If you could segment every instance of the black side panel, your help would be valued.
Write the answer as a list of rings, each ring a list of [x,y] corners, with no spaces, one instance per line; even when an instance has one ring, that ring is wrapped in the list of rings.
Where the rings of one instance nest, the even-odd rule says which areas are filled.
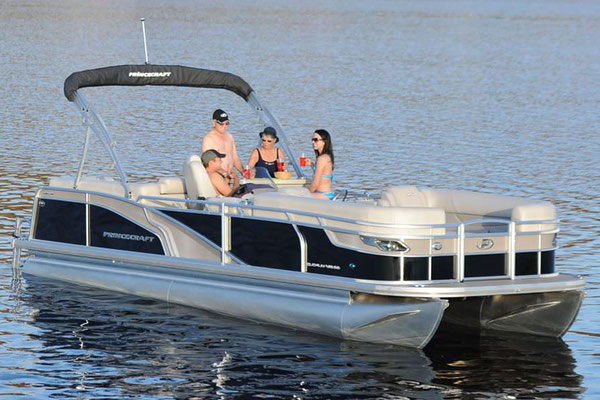
[[[454,256],[440,256],[438,257],[432,257],[432,279],[435,280],[454,279]]]
[[[231,250],[234,255],[248,264],[257,266],[299,271],[301,270],[300,255],[300,242],[297,234],[292,225],[285,223],[272,222],[233,217],[231,221],[232,237]]]
[[[475,277],[500,276],[505,275],[505,254],[492,254],[490,255],[470,255],[465,257],[465,278]]]
[[[35,228],[35,239],[83,245],[86,245],[86,219],[85,204],[67,201],[43,199],[40,199],[38,203],[36,227]]]
[[[529,252],[525,253],[517,253],[516,257],[515,276],[529,275],[537,275],[537,260],[538,262],[537,252]]]
[[[428,257],[420,257],[416,258],[404,258],[404,280],[428,280]]]
[[[172,218],[173,218],[199,233],[220,247],[221,245],[221,217],[218,215],[212,215],[181,211],[174,211],[160,210],[165,214]]]
[[[101,207],[90,205],[91,243],[92,246],[122,250],[156,254],[165,254],[158,237],[152,233],[132,222],[111,211]]]
[[[544,274],[554,273],[555,271],[555,251],[553,250],[551,251],[545,251],[541,253],[541,273]]]
[[[308,272],[364,279],[383,280],[400,280],[400,258],[398,257],[376,255],[363,253],[352,250],[340,248],[332,244],[326,234],[322,229],[298,226],[307,243],[308,251]]]

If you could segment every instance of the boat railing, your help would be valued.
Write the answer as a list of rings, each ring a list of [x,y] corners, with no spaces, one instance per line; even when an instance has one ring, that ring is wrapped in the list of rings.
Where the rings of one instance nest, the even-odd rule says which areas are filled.
[[[541,267],[542,235],[555,234],[559,232],[557,219],[542,220],[515,221],[499,218],[482,218],[460,222],[455,222],[440,224],[395,224],[376,222],[337,216],[328,215],[302,210],[290,210],[274,207],[257,205],[244,201],[231,203],[215,200],[170,199],[186,204],[192,204],[195,210],[191,209],[188,211],[221,216],[222,220],[222,235],[221,258],[224,263],[229,262],[231,257],[229,253],[230,237],[230,217],[276,222],[285,222],[294,226],[298,225],[322,229],[328,231],[371,237],[375,236],[379,239],[397,239],[404,241],[411,239],[428,239],[434,244],[436,240],[447,239],[456,239],[455,264],[455,280],[462,283],[465,279],[465,241],[470,238],[481,238],[483,243],[495,237],[508,237],[508,245],[506,251],[499,251],[498,253],[506,254],[506,273],[501,276],[514,280],[516,275],[517,236],[538,235],[538,274]],[[479,224],[498,226],[507,226],[502,231],[470,232],[468,227]],[[412,234],[398,234],[390,233],[374,234],[369,230],[360,228],[384,228],[388,230],[416,231]],[[253,215],[255,211],[278,213],[282,218]],[[164,197],[150,196],[142,196],[148,200],[165,200]],[[333,222],[355,226],[357,229],[345,228],[332,223]],[[298,216],[305,217],[312,217],[311,221],[303,220],[299,221]],[[517,226],[527,226],[530,228],[519,231]],[[429,257],[435,256],[431,249]],[[444,234],[436,233],[443,229]],[[302,265],[307,264],[304,259]],[[428,234],[422,232],[428,230]]]
[[[558,232],[558,219],[517,221],[499,218],[483,218],[465,221],[460,223],[454,222],[439,224],[395,224],[376,222],[330,215],[294,209],[288,210],[277,207],[255,205],[244,201],[232,203],[214,200],[195,200],[176,198],[167,198],[159,196],[140,196],[138,200],[168,201],[189,204],[199,207],[207,206],[217,206],[218,210],[211,210],[207,207],[203,209],[196,209],[196,211],[209,214],[239,217],[250,219],[268,220],[274,222],[281,222],[280,219],[252,215],[243,213],[243,210],[263,211],[279,213],[285,216],[287,222],[307,226],[348,233],[356,233],[357,231],[327,225],[324,221],[333,221],[366,227],[396,229],[432,230],[443,228],[457,233],[419,235],[401,235],[405,239],[449,238],[506,236],[505,232],[467,232],[466,226],[480,224],[486,224],[507,225],[509,236],[551,234]],[[314,217],[319,223],[315,224],[304,221],[298,221],[293,218],[294,215],[299,216]],[[533,226],[538,225],[538,229],[521,232],[517,233],[516,226],[526,226]],[[234,208],[236,211],[227,211],[223,213],[222,208]],[[553,226],[545,230],[543,226]],[[398,236],[391,233],[390,238]],[[511,233],[511,228],[515,231]]]
[[[376,222],[303,210],[257,205],[245,200],[231,202],[230,199],[212,200],[193,200],[173,197],[157,196],[140,196],[135,203],[142,206],[147,219],[151,220],[148,213],[154,210],[174,210],[220,216],[221,220],[221,262],[227,263],[236,256],[230,255],[231,227],[231,218],[254,219],[292,225],[298,234],[301,245],[306,249],[306,244],[297,226],[319,228],[325,232],[342,233],[362,236],[367,239],[395,240],[403,244],[411,240],[429,240],[429,250],[425,252],[406,254],[409,247],[405,250],[389,250],[388,256],[401,257],[401,273],[404,274],[405,258],[428,257],[428,278],[432,280],[433,259],[443,256],[454,256],[454,272],[452,278],[441,278],[461,282],[465,280],[465,257],[474,254],[504,255],[506,263],[503,273],[494,274],[495,277],[515,279],[516,271],[517,237],[537,235],[537,246],[531,247],[532,241],[528,238],[530,252],[537,252],[537,266],[538,276],[542,271],[542,252],[556,250],[555,234],[559,232],[557,219],[520,221],[498,218],[481,218],[467,221],[436,224],[404,224]],[[465,251],[465,241],[470,240],[469,246],[473,246],[473,238],[481,238],[476,244],[484,243],[494,237],[502,237],[505,245],[491,251],[481,247],[481,252]],[[482,230],[469,231],[469,227],[478,224],[493,226],[504,225],[508,229],[480,231]],[[103,193],[97,193],[104,196],[117,198],[122,201],[135,202],[132,200]],[[302,271],[307,271],[305,254],[302,259]],[[55,190],[70,192],[76,190],[65,188],[55,188]],[[446,250],[440,251],[436,248],[442,241]],[[554,234],[551,247],[546,235]],[[263,211],[266,215],[254,215],[256,211]],[[468,280],[481,279],[473,276],[466,276]],[[169,245],[168,253],[175,255]],[[164,236],[163,230],[159,229]]]
[[[21,248],[16,245],[16,241],[20,239],[28,237],[29,232],[31,228],[31,221],[32,220],[20,217],[15,217],[14,231],[11,238],[11,247],[13,252],[12,257],[13,279],[17,278],[19,275],[19,270],[21,254]]]

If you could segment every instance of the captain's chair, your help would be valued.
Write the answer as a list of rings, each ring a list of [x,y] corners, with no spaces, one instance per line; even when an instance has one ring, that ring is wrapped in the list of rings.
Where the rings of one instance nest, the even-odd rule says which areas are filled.
[[[186,160],[184,164],[183,171],[187,195],[187,198],[191,200],[196,200],[200,198],[205,198],[216,197],[217,194],[203,165],[201,159],[198,155],[191,155]]]

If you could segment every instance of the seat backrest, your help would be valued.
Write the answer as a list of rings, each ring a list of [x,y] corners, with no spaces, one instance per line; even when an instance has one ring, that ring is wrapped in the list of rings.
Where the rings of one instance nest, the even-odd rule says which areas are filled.
[[[217,194],[204,167],[200,158],[198,155],[191,155],[186,160],[184,164],[183,171],[187,195],[188,200],[189,199],[195,200],[201,197],[208,198],[217,196]]]
[[[390,207],[428,207],[429,205],[427,199],[416,186],[407,185],[403,186],[389,187],[381,193],[381,198],[378,202],[378,205]]]
[[[446,223],[445,213],[442,209],[435,207],[414,207],[378,206],[371,203],[333,201],[322,199],[284,194],[279,192],[270,192],[255,195],[253,204],[259,208],[253,210],[253,216],[265,218],[296,221],[314,225],[376,234],[395,235],[445,235],[445,229],[437,227],[432,229],[431,225],[440,225]],[[266,211],[260,207],[270,208]],[[327,216],[335,217],[329,220]],[[297,215],[294,211],[301,211]],[[313,217],[312,213],[319,215]],[[363,222],[372,223],[372,225],[367,224]]]

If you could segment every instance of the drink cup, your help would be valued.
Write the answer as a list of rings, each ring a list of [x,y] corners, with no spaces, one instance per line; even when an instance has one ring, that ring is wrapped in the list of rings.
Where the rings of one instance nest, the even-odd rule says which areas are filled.
[[[277,163],[277,170],[279,171],[283,171],[285,170],[285,166],[284,162],[278,160]]]
[[[251,177],[251,170],[247,165],[246,167],[243,171],[243,177],[246,179],[250,179]]]
[[[306,158],[304,154],[302,154],[299,159],[300,165],[301,166],[303,167],[307,165],[306,160]]]

